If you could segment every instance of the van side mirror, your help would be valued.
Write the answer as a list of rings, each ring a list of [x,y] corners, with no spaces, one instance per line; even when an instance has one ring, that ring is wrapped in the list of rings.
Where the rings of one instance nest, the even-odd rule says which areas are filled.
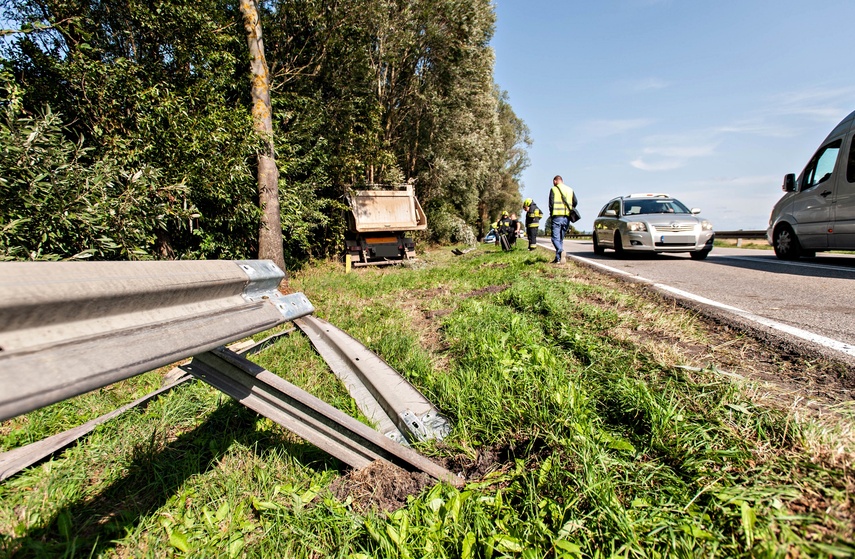
[[[615,210],[609,209],[604,212],[604,215],[609,217],[613,217],[617,215],[617,213]]]
[[[795,174],[791,173],[785,175],[783,184],[782,185],[782,190],[786,192],[792,192],[796,190]]]
[[[692,213],[690,214],[698,214],[702,211],[701,210],[700,208],[691,208],[690,212]]]

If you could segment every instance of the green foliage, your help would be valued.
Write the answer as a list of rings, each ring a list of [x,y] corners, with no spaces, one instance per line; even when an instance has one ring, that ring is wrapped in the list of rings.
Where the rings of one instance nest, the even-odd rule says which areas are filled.
[[[259,2],[271,83],[275,148],[280,175],[280,202],[287,264],[295,267],[310,259],[340,254],[344,234],[343,199],[349,189],[365,184],[413,182],[438,239],[450,238],[447,225],[439,222],[454,215],[479,230],[495,208],[519,205],[519,174],[527,163],[528,131],[493,82],[493,55],[489,45],[496,18],[490,0],[345,1],[303,0],[284,2]],[[128,257],[141,250],[167,258],[247,258],[257,254],[260,219],[254,161],[259,141],[251,126],[247,44],[237,3],[230,0],[179,0],[172,2],[79,3],[62,0],[6,0],[4,16],[27,30],[0,45],[4,64],[11,71],[21,108],[30,118],[52,112],[63,116],[62,133],[81,150],[125,169],[144,170],[145,180],[183,186],[156,227],[156,251],[138,230],[127,232],[129,249],[108,249],[104,243],[91,253],[100,258]],[[57,257],[74,257],[79,243],[53,244]],[[38,245],[37,239],[16,240],[20,246]],[[89,155],[77,161],[82,167],[97,159]],[[119,201],[109,203],[124,212]]]
[[[180,184],[171,184],[164,180],[160,170],[146,166],[133,170],[109,155],[98,156],[93,149],[71,141],[65,134],[59,116],[50,112],[35,118],[26,117],[12,105],[8,105],[0,121],[0,196],[3,200],[0,211],[0,259],[52,260],[66,258],[138,259],[163,256],[167,247],[163,241],[166,231],[186,223],[189,212],[175,202],[186,196],[186,188]]]

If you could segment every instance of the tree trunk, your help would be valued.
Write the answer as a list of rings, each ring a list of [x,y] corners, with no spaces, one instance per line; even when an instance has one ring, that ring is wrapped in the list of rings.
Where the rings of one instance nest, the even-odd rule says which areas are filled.
[[[256,132],[262,137],[263,147],[257,155],[258,163],[257,177],[259,196],[259,203],[262,213],[259,235],[259,245],[258,258],[271,260],[284,271],[285,269],[278,188],[278,170],[275,162],[270,95],[269,72],[264,53],[261,24],[255,0],[240,0],[240,9],[243,16],[250,56],[252,87],[252,115]]]

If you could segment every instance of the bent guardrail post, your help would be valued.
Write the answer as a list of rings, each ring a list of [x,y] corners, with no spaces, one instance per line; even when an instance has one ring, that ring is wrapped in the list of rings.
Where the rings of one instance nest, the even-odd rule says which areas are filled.
[[[247,407],[285,427],[304,439],[354,468],[363,468],[378,459],[383,459],[410,471],[419,470],[439,480],[461,487],[463,480],[410,448],[402,445],[256,364],[225,348],[219,348],[197,356],[188,364],[180,366],[186,371],[234,398]]]
[[[283,295],[277,288],[285,273],[269,261],[171,261],[167,262],[10,262],[0,266],[0,421],[10,418],[209,350],[313,312],[313,306],[302,293]]]

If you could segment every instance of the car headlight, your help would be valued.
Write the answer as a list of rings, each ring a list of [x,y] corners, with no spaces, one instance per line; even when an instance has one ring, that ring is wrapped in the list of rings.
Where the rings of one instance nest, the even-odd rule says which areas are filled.
[[[713,228],[712,223],[704,219],[701,223],[701,229],[705,231],[709,231],[713,230]]]
[[[647,225],[643,222],[628,222],[627,227],[629,231],[647,231]]]

